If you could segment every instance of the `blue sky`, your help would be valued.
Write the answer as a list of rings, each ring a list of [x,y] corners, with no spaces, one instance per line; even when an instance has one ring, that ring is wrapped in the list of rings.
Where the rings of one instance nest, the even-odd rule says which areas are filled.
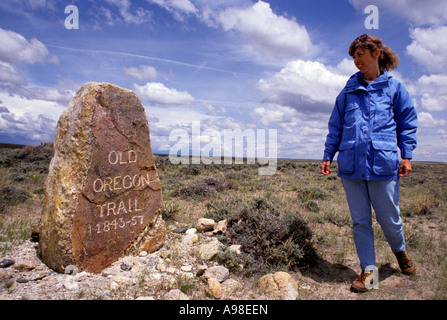
[[[418,147],[414,153],[414,160],[447,161],[447,5],[445,1],[387,0],[283,0],[271,1],[241,0],[139,0],[135,1],[51,0],[5,0],[0,2],[0,142],[32,144],[53,140],[58,118],[81,86],[92,81],[112,83],[136,91],[145,106],[151,132],[153,152],[168,153],[174,143],[169,141],[169,135],[177,128],[190,130],[192,121],[200,121],[201,131],[214,130],[277,129],[279,158],[321,159],[328,121],[336,96],[355,69],[347,51],[350,43],[360,34],[367,33],[378,36],[400,56],[400,65],[393,73],[410,91],[419,115]],[[67,29],[63,23],[69,15],[64,12],[67,5],[75,5],[79,11],[79,29]],[[375,5],[379,11],[378,30],[365,28],[365,7]],[[203,134],[201,143],[206,143],[207,137]]]

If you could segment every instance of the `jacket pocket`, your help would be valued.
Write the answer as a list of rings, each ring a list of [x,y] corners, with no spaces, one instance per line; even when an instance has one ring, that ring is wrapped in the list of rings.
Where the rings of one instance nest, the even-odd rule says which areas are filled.
[[[372,141],[373,150],[374,154],[373,172],[378,175],[391,175],[395,174],[398,169],[399,165],[397,144],[395,142],[377,141]]]
[[[394,106],[391,98],[387,95],[382,93],[382,95],[376,95],[375,98],[376,109],[375,110],[375,124],[378,125],[386,125],[390,123],[390,121],[394,121]]]
[[[361,111],[359,103],[355,101],[350,101],[347,105],[345,109],[344,118],[345,125],[348,127],[352,126],[358,121],[361,119]]]
[[[355,149],[354,147],[355,141],[347,141],[345,142],[341,142],[340,146],[339,147],[339,152],[337,160],[338,166],[338,170],[343,173],[352,173],[354,172],[355,162]]]

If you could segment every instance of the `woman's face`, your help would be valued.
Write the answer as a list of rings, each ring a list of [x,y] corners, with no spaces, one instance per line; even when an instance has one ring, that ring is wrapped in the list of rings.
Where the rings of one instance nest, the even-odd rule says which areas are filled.
[[[353,56],[355,65],[361,72],[365,74],[378,68],[378,59],[380,55],[380,50],[376,50],[375,52],[371,52],[371,50],[367,49],[365,50],[360,47],[358,48],[357,48]]]

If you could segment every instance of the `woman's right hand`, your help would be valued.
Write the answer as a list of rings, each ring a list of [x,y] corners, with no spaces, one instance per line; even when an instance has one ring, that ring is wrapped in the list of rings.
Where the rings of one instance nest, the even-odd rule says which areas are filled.
[[[331,162],[328,160],[321,162],[320,170],[321,168],[321,173],[324,175],[328,175],[332,172],[330,170],[330,166]]]

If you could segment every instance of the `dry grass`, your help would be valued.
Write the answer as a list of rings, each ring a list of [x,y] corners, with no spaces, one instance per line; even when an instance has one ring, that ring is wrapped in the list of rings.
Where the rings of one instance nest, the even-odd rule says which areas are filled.
[[[294,271],[301,283],[300,297],[312,299],[326,299],[347,298],[350,283],[359,271],[358,262],[352,238],[350,217],[340,179],[336,177],[336,165],[332,175],[326,178],[319,173],[319,161],[303,161],[279,160],[277,172],[271,176],[258,176],[258,166],[248,165],[171,165],[165,156],[156,156],[158,171],[162,182],[164,203],[163,214],[169,229],[194,226],[198,218],[205,216],[223,204],[232,201],[248,202],[255,197],[262,197],[273,203],[281,212],[299,212],[313,233],[312,243],[320,259],[317,266]],[[356,298],[364,299],[447,299],[447,241],[445,236],[447,224],[446,204],[447,200],[447,164],[414,162],[411,177],[401,180],[401,208],[408,249],[418,268],[418,274],[409,278],[401,276],[394,258],[377,223],[373,226],[376,236],[376,255],[381,277],[381,289]],[[51,155],[51,148],[41,146],[22,150],[0,149],[0,188],[13,186],[17,190],[24,190],[30,196],[17,202],[4,196],[0,200],[3,209],[0,213],[0,253],[7,251],[13,243],[22,241],[29,237],[32,226],[38,221],[40,215],[43,185]]]

